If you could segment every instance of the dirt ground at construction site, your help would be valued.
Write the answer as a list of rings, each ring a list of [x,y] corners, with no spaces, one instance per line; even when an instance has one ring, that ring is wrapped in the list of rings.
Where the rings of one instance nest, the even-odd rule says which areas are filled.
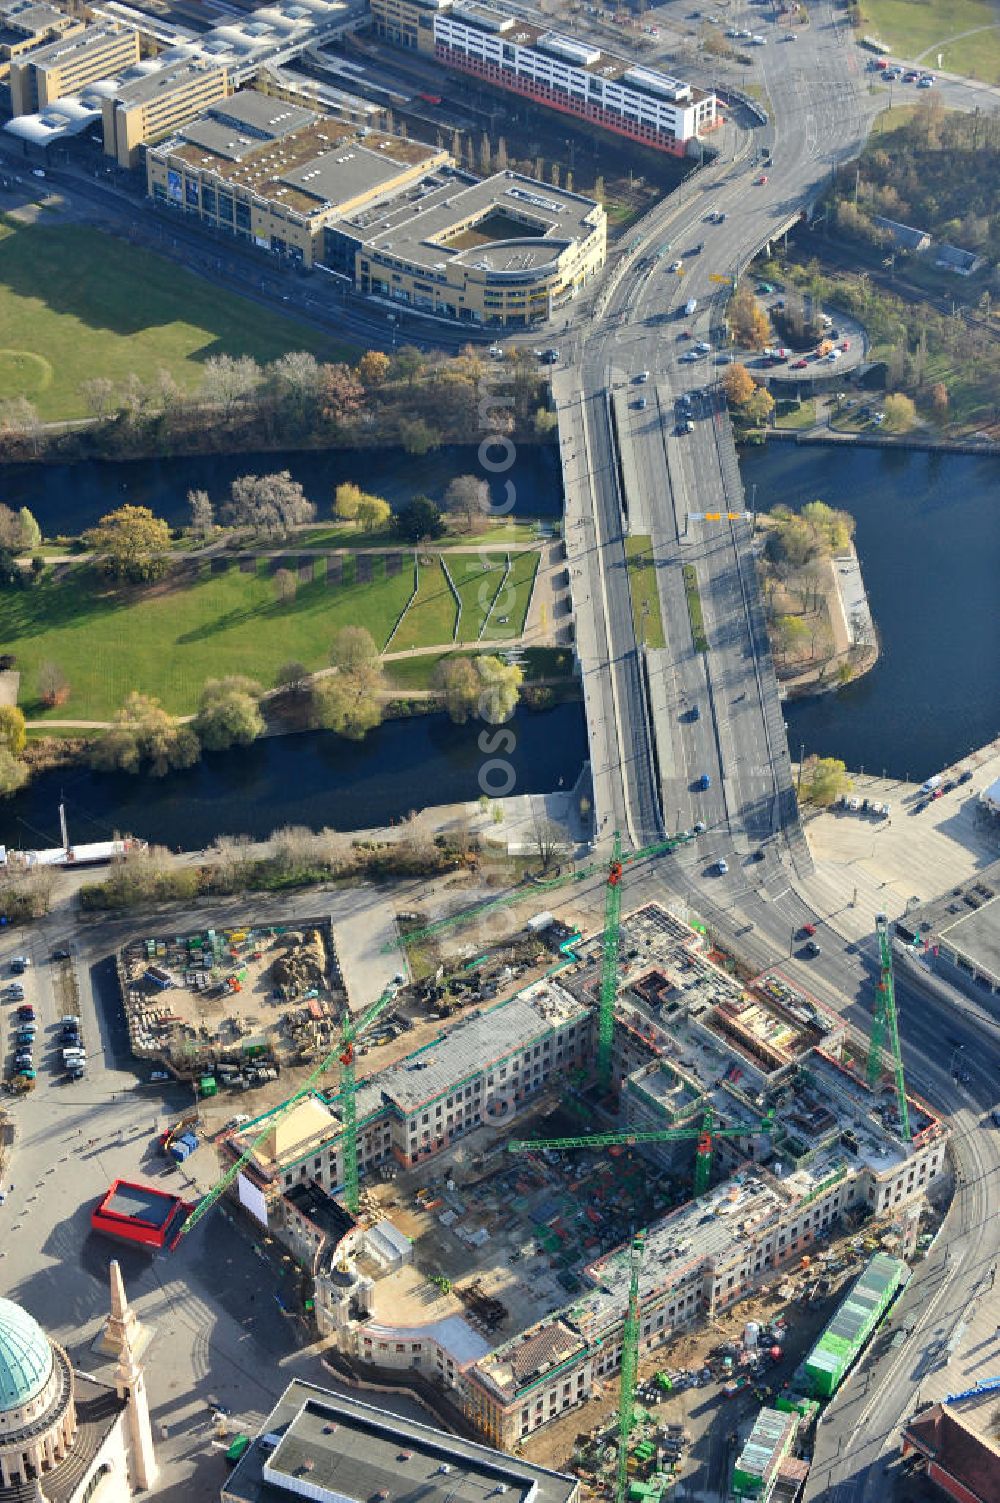
[[[663,1172],[651,1174],[646,1163],[587,1156],[583,1162],[564,1156],[545,1162],[538,1154],[509,1156],[495,1128],[479,1128],[431,1165],[396,1173],[388,1183],[366,1183],[368,1214],[384,1214],[413,1241],[415,1263],[377,1281],[374,1303],[379,1320],[406,1325],[463,1313],[497,1345],[568,1302],[574,1292],[587,1286],[580,1277],[581,1267],[620,1242],[623,1228],[661,1213],[679,1198],[676,1183]],[[519,1121],[519,1132],[551,1134],[572,1125],[554,1093],[540,1098]],[[481,1320],[483,1297],[497,1303]]]
[[[762,1377],[728,1397],[725,1391],[725,1375],[714,1376],[702,1385],[664,1393],[658,1403],[648,1407],[651,1426],[682,1425],[689,1438],[680,1475],[690,1496],[726,1495],[732,1463],[769,1389],[779,1393],[824,1329],[851,1281],[861,1270],[869,1254],[853,1232],[816,1249],[835,1261],[844,1260],[826,1294],[802,1298],[815,1281],[816,1270],[792,1269],[768,1287],[739,1303],[722,1317],[700,1325],[640,1356],[639,1383],[659,1372],[704,1372],[711,1362],[718,1374],[718,1360],[712,1356],[720,1347],[740,1341],[749,1321],[764,1325],[782,1321],[787,1327],[779,1360],[770,1364]],[[617,1377],[599,1387],[585,1408],[572,1411],[529,1437],[521,1448],[527,1460],[559,1470],[571,1470],[582,1439],[603,1432],[616,1439],[619,1388]],[[601,1483],[611,1478],[611,1470],[599,1476],[584,1474],[584,1498],[601,1496]]]

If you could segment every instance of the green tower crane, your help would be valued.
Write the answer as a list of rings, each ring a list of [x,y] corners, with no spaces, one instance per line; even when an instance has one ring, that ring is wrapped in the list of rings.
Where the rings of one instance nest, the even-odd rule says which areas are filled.
[[[743,1127],[713,1129],[713,1111],[707,1107],[700,1126],[654,1130],[624,1130],[569,1137],[529,1140],[513,1139],[508,1141],[507,1150],[512,1153],[542,1150],[598,1149],[621,1145],[629,1147],[695,1139],[694,1192],[697,1197],[704,1195],[709,1187],[712,1163],[713,1140],[720,1138],[737,1138],[771,1134],[775,1115],[769,1111],[762,1119],[756,1132]]]
[[[418,942],[449,928],[458,927],[525,900],[530,895],[541,895],[571,884],[575,884],[597,875],[601,868],[599,863],[593,863],[578,870],[568,871],[550,879],[519,886],[512,891],[476,904],[446,917],[405,932],[403,937],[406,942]],[[696,838],[693,832],[685,831],[620,857],[623,866],[670,852],[679,846],[692,842]],[[391,941],[382,946],[382,954],[394,949],[397,942]]]
[[[910,1142],[911,1134],[898,1027],[898,1018],[895,998],[891,941],[888,916],[883,913],[876,915],[876,930],[879,946],[880,974],[876,989],[867,1063],[867,1079],[869,1086],[873,1086],[881,1074],[883,1066],[883,1051],[887,1036],[893,1063],[900,1133],[904,1141]]]
[[[640,1232],[633,1239],[630,1256],[630,1280],[627,1308],[623,1323],[618,1418],[618,1451],[614,1497],[616,1503],[624,1503],[627,1480],[628,1443],[634,1420],[634,1401],[638,1370],[638,1352],[640,1333],[639,1281],[645,1246],[645,1232]]]
[[[281,1120],[308,1094],[319,1079],[339,1057],[341,1067],[341,1095],[343,1117],[344,1199],[353,1216],[359,1210],[359,1189],[354,1060],[354,1041],[373,1023],[396,994],[397,986],[393,983],[385,989],[377,1001],[356,1019],[347,1019],[336,1044],[311,1073],[300,1089],[279,1106],[268,1118],[267,1125],[255,1136],[246,1149],[197,1204],[182,1224],[172,1244],[176,1246],[216,1204]]]

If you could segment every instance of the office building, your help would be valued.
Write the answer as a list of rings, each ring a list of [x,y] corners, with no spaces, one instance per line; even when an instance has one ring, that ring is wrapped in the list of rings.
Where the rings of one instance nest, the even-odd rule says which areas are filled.
[[[485,83],[517,93],[547,108],[576,117],[660,151],[684,156],[694,141],[715,129],[719,122],[716,96],[674,77],[605,52],[596,44],[540,27],[479,0],[371,0],[375,34],[398,45],[431,53],[443,66],[478,77]]]
[[[143,145],[154,144],[175,132],[216,101],[224,99],[228,91],[226,66],[196,57],[182,57],[176,60],[155,59],[132,70],[120,81],[114,93],[102,100],[104,153],[116,158],[120,166],[127,169],[137,166]]]
[[[38,0],[9,0],[0,9],[0,81],[8,78],[11,62],[37,47],[43,46],[62,37],[72,36],[84,30],[84,23],[79,17],[68,14]]]
[[[140,60],[139,34],[128,28],[117,29],[105,24],[88,26],[76,35],[61,38],[10,61],[10,79],[12,111],[15,116],[34,114],[66,96],[75,96],[92,84],[123,72]]]

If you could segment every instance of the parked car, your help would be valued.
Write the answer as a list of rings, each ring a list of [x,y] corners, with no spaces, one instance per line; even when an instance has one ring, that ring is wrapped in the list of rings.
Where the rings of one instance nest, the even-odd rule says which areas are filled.
[[[727,874],[729,869],[727,861],[723,858],[720,858],[715,864],[715,870],[717,874],[722,875]]]
[[[801,358],[793,362],[792,361],[790,368],[797,370],[806,369],[808,366],[808,362],[806,358]]]
[[[812,922],[807,922],[801,926],[799,933],[801,938],[802,936],[809,937],[816,935],[816,927]]]
[[[805,953],[812,958],[818,957],[821,953],[820,946],[817,941],[810,939],[805,946]]]
[[[699,790],[704,791],[708,790],[711,786],[711,777],[707,772],[701,775],[698,781],[698,785]]]

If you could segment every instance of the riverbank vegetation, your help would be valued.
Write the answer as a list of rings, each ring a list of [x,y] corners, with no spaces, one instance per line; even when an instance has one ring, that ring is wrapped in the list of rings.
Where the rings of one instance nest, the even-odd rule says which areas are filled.
[[[842,685],[866,670],[875,662],[875,644],[857,620],[849,633],[839,595],[837,558],[852,557],[853,517],[815,500],[796,512],[782,505],[756,519],[765,542],[758,556],[758,570],[767,625],[778,676],[789,694],[799,694]]]
[[[805,759],[799,771],[798,786],[799,802],[810,804],[817,808],[828,808],[851,789],[852,784],[844,762],[835,758],[824,758],[813,755]]]
[[[263,848],[244,836],[219,836],[205,852],[205,860],[198,865],[180,863],[161,848],[135,849],[114,863],[104,880],[82,886],[79,900],[84,910],[126,910],[163,902],[257,891],[280,891],[317,885],[443,875],[476,864],[472,842],[432,835],[424,817],[417,813],[404,822],[393,841],[358,840],[329,829],[317,831],[293,825],[277,831]]]

